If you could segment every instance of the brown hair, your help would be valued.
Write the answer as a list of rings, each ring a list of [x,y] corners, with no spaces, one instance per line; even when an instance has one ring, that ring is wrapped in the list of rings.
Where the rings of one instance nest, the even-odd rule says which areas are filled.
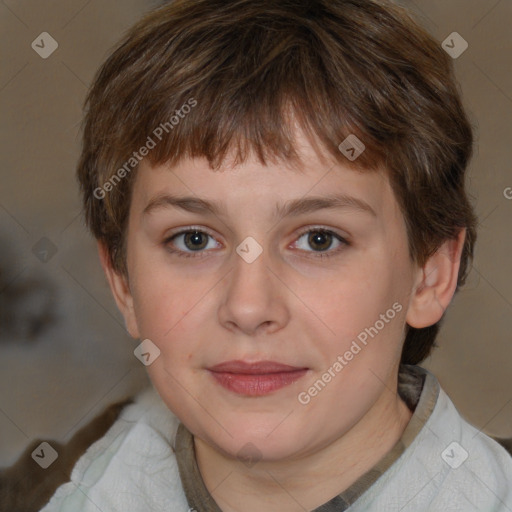
[[[472,150],[472,129],[464,111],[450,60],[439,44],[402,9],[385,0],[177,0],[145,16],[132,29],[100,69],[87,97],[82,152],[78,168],[87,224],[96,238],[106,245],[114,269],[127,276],[124,241],[133,180],[139,160],[145,155],[151,164],[176,163],[182,158],[205,156],[215,169],[231,151],[240,163],[253,152],[264,165],[268,159],[297,160],[292,127],[296,121],[314,145],[319,142],[327,154],[359,171],[385,169],[406,222],[411,258],[422,266],[445,240],[455,238],[461,228],[467,228],[457,288],[465,283],[476,237],[476,219],[465,189],[464,176]],[[424,329],[408,328],[401,362],[414,365],[430,354],[440,323]],[[365,144],[366,150],[351,163],[337,147],[350,134],[355,134]]]

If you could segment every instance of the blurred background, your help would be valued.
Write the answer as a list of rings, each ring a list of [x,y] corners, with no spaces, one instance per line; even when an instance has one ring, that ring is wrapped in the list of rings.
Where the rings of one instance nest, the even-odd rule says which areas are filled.
[[[84,97],[94,74],[121,36],[143,13],[162,3],[155,0],[70,0],[66,1],[4,0],[0,3],[1,44],[0,49],[1,176],[0,181],[0,467],[12,464],[35,437],[64,442],[108,406],[148,385],[145,369],[132,353],[139,342],[128,337],[101,270],[94,240],[84,229],[74,172],[79,150],[79,131]],[[512,175],[512,37],[512,0],[402,0],[415,16],[440,42],[449,45],[466,106],[476,130],[477,142],[471,168],[469,185],[480,221],[476,258],[466,287],[457,295],[449,311],[434,353],[423,365],[435,373],[463,416],[488,434],[512,438]]]

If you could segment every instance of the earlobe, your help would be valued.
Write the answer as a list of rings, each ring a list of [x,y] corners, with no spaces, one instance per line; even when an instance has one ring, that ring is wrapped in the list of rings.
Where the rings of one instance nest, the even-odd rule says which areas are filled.
[[[134,338],[139,338],[139,332],[135,316],[133,300],[127,277],[116,271],[112,266],[107,248],[103,242],[97,241],[98,251],[102,267],[117,305],[124,318],[126,328],[129,334]]]
[[[423,328],[433,325],[440,320],[451,301],[456,290],[461,257],[465,239],[466,229],[462,229],[458,234],[457,238],[445,241],[439,249],[433,254],[419,271],[418,278],[407,314],[406,321],[413,328]]]

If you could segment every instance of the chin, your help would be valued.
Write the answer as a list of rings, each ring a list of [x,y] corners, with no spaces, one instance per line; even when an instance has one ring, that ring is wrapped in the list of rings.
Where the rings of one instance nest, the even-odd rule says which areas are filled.
[[[249,421],[231,422],[228,427],[229,435],[223,430],[214,432],[206,432],[201,437],[210,445],[229,456],[249,463],[261,460],[270,462],[282,460],[296,455],[304,441],[299,429],[292,424],[285,428],[278,424],[282,421],[282,417],[277,421],[261,421],[257,423]],[[207,425],[211,429],[211,422]]]

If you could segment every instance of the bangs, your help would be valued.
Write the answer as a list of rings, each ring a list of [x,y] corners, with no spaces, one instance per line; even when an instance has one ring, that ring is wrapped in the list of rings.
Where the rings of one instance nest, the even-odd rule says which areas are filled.
[[[345,122],[346,116],[333,116],[332,123],[325,123],[327,105],[318,105],[315,109],[299,95],[292,95],[288,92],[261,87],[249,96],[255,100],[249,102],[243,91],[234,91],[229,95],[220,96],[212,95],[211,90],[195,90],[187,99],[183,98],[179,106],[168,110],[166,119],[153,118],[147,123],[157,127],[151,131],[155,146],[148,154],[148,160],[153,165],[165,164],[176,165],[181,159],[203,157],[207,159],[212,169],[218,169],[227,158],[235,165],[242,163],[249,157],[255,157],[263,166],[270,162],[284,162],[291,165],[300,163],[301,144],[305,138],[311,145],[324,165],[332,165],[334,160],[357,169],[375,167],[381,159],[366,136],[362,134],[360,129]],[[357,160],[352,161],[345,157],[339,147],[341,142],[357,132],[359,140],[364,139],[365,150]],[[143,141],[139,139],[134,142],[133,147],[138,147]],[[194,105],[189,110],[186,105]]]

